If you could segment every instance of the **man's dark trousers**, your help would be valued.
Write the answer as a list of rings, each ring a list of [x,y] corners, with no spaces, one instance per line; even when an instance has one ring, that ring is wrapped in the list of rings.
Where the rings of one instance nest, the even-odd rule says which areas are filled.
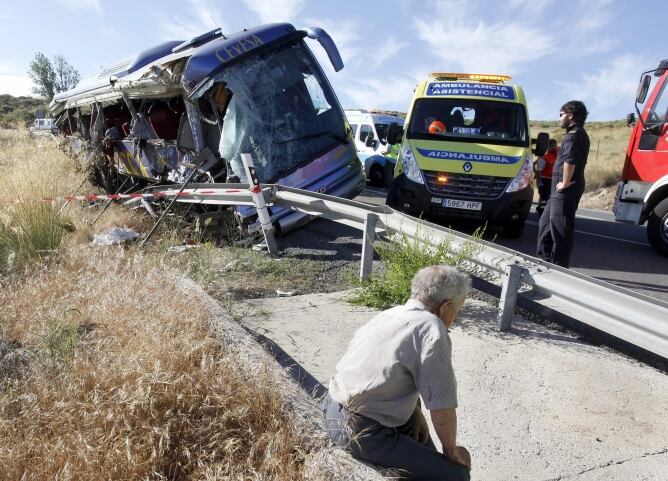
[[[468,469],[450,461],[442,454],[437,451],[430,438],[427,444],[420,444],[408,435],[412,427],[411,421],[397,428],[389,428],[367,417],[350,412],[334,401],[327,395],[323,401],[322,406],[327,431],[334,443],[348,450],[353,457],[387,468],[401,470],[410,481],[470,481],[470,473]]]
[[[574,240],[575,216],[582,192],[576,184],[559,192],[556,191],[556,185],[560,179],[552,179],[552,191],[545,209],[539,219],[537,251],[537,257],[560,266],[568,268]]]

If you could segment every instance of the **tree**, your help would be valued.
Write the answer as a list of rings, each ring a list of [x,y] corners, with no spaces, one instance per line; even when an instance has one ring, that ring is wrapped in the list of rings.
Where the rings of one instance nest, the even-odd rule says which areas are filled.
[[[35,84],[33,88],[33,93],[43,97],[50,101],[56,93],[62,92],[70,89],[77,85],[80,78],[79,73],[65,59],[63,55],[55,55],[53,63],[42,53],[38,52],[30,64],[28,74]]]
[[[63,92],[72,88],[78,84],[80,77],[79,73],[65,59],[62,55],[56,55],[54,58],[55,81],[54,86],[55,93]]]
[[[48,58],[40,52],[37,52],[29,67],[28,74],[35,84],[32,90],[35,94],[45,98],[49,101],[54,97],[54,85],[56,78],[55,72]]]

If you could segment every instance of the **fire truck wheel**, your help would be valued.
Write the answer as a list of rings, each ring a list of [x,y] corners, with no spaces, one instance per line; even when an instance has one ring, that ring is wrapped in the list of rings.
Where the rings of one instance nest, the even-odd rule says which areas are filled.
[[[654,249],[661,254],[668,257],[668,199],[664,199],[655,207],[648,220],[647,231],[648,240]]]

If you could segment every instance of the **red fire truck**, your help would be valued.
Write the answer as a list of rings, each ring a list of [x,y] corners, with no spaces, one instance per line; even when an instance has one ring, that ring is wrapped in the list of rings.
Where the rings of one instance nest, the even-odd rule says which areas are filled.
[[[617,191],[614,210],[616,220],[640,225],[647,222],[647,234],[649,242],[655,250],[664,256],[668,256],[668,59],[660,61],[658,67],[642,74],[637,91],[635,107],[638,115],[638,123],[634,114],[629,114],[627,121],[633,128],[628,144],[622,178]],[[652,82],[654,84],[651,94],[647,97]],[[638,106],[644,103],[641,113]]]

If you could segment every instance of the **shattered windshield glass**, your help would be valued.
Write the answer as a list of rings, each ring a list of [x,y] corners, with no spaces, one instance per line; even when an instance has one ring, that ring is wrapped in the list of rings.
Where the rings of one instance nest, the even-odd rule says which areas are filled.
[[[227,67],[210,82],[207,92],[212,92],[222,85],[232,94],[223,118],[219,152],[221,157],[229,162],[232,169],[243,181],[247,181],[240,155],[249,152],[253,157],[259,180],[263,182],[273,182],[286,175],[305,162],[311,161],[346,140],[343,114],[331,88],[321,74],[312,55],[300,39],[268,50]]]

